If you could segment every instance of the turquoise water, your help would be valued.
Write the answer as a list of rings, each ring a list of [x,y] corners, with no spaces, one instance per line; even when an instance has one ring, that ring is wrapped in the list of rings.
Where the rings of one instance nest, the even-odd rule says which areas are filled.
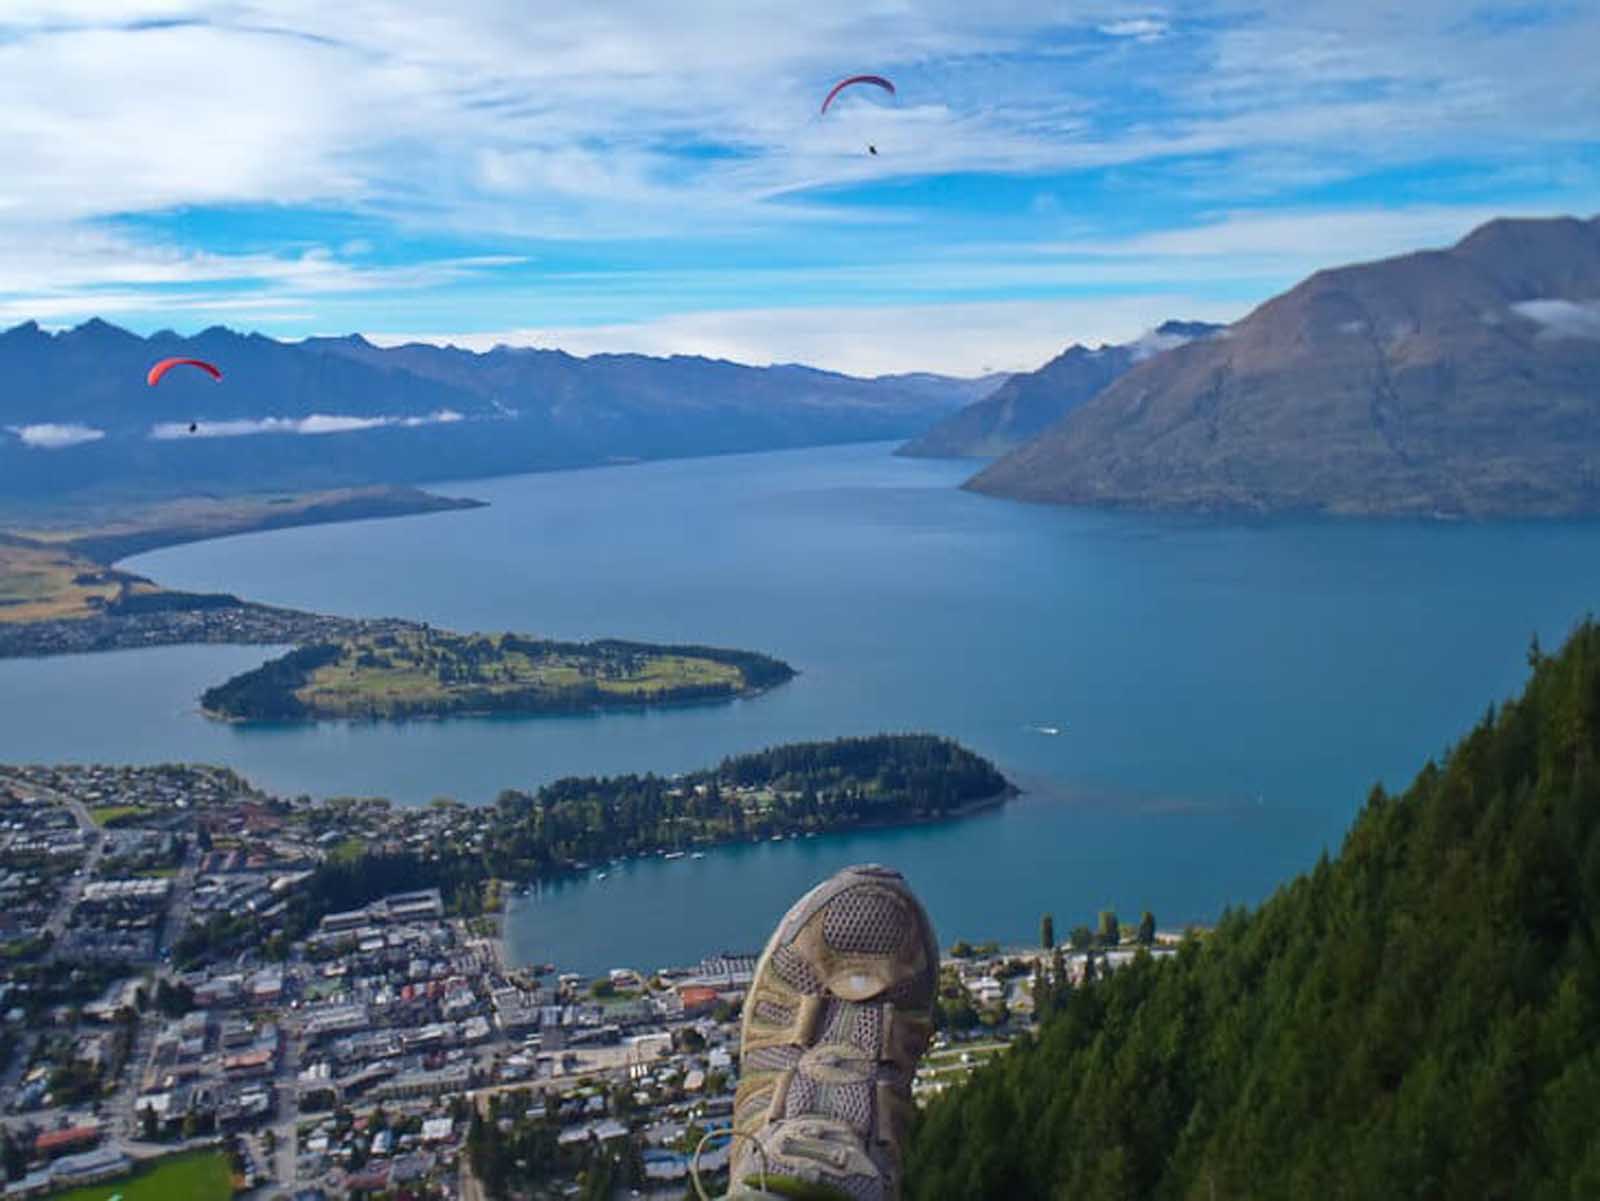
[[[492,501],[490,508],[399,520],[281,531],[157,551],[126,564],[173,587],[232,591],[258,600],[349,614],[410,616],[455,628],[726,643],[780,654],[804,674],[768,696],[724,706],[587,718],[473,719],[364,726],[234,727],[209,724],[193,710],[201,688],[266,656],[248,648],[186,648],[0,665],[0,759],[207,760],[228,762],[277,791],[480,799],[563,774],[686,769],[769,743],[886,728],[947,732],[998,761],[1030,794],[1001,810],[950,825],[719,851],[702,860],[632,865],[605,880],[554,888],[518,906],[513,940],[526,956],[581,968],[660,965],[725,947],[752,947],[795,892],[836,865],[869,857],[897,863],[926,894],[942,935],[1031,940],[1045,908],[1063,928],[1105,906],[1153,909],[1163,923],[1211,918],[1224,903],[1257,900],[1336,841],[1375,779],[1398,785],[1521,679],[1530,633],[1551,644],[1600,597],[1600,526],[1573,523],[1464,525],[1312,521],[1239,522],[1072,511],[1009,504],[959,492],[964,464],[893,459],[887,446],[857,446],[530,476],[439,487]]]

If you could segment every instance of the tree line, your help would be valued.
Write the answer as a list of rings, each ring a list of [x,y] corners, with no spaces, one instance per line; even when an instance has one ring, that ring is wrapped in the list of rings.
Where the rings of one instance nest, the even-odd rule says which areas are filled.
[[[205,691],[201,699],[202,707],[208,712],[245,720],[299,720],[309,716],[307,706],[295,693],[307,684],[318,669],[338,661],[342,654],[341,645],[334,643],[322,643],[301,647]]]

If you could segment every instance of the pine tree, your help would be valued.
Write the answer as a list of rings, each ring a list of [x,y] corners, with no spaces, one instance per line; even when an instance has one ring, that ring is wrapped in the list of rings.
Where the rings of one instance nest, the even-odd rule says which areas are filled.
[[[1594,1138],[1594,1114],[1600,1111],[1600,940],[1593,915],[1600,912],[1600,626],[1588,621],[1556,656],[1537,652],[1524,696],[1491,710],[1442,762],[1426,764],[1403,795],[1374,789],[1336,856],[1325,856],[1256,911],[1226,910],[1208,935],[1188,938],[1171,956],[1140,956],[1113,974],[1093,949],[1085,988],[1067,992],[1041,1023],[1037,1041],[928,1104],[909,1152],[907,1195],[912,1201],[962,1201],[984,1195],[1019,1201],[1403,1196],[1558,1201],[1600,1196],[1600,1143]]]
[[[1047,951],[1052,949],[1055,945],[1055,937],[1053,915],[1048,913],[1042,916],[1040,938],[1041,948]]]
[[[1106,946],[1117,946],[1120,941],[1120,927],[1116,913],[1112,910],[1106,909],[1099,912],[1098,927],[1099,940]]]

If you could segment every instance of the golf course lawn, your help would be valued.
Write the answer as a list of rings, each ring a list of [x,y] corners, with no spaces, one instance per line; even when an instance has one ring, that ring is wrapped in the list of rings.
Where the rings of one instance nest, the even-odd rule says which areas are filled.
[[[122,1201],[226,1201],[233,1195],[231,1172],[226,1157],[219,1151],[200,1151],[182,1154],[160,1160],[138,1168],[130,1175],[60,1193],[51,1193],[46,1201],[106,1201],[119,1195]]]

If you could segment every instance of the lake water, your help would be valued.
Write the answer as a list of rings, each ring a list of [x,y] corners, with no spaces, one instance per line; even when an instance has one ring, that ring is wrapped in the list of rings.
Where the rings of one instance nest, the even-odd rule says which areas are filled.
[[[564,774],[688,769],[773,742],[882,730],[942,731],[996,760],[1029,794],[997,811],[948,825],[728,849],[697,860],[632,865],[608,877],[548,888],[513,911],[512,943],[523,956],[581,969],[689,961],[710,950],[754,947],[797,892],[838,865],[870,858],[898,864],[927,899],[942,936],[1031,941],[1045,909],[1063,930],[1109,904],[1132,916],[1149,907],[1164,924],[1210,919],[1228,902],[1254,902],[1337,841],[1375,779],[1398,785],[1521,680],[1530,633],[1551,645],[1600,598],[1600,526],[1577,523],[1460,525],[1306,520],[1251,522],[1096,513],[1017,505],[959,492],[966,464],[893,459],[888,446],[857,446],[528,476],[437,487],[491,501],[491,508],[406,519],[279,531],[155,551],[125,564],[172,587],[230,591],[261,601],[347,614],[409,616],[457,629],[708,642],[763,650],[790,660],[803,674],[771,694],[731,705],[585,718],[471,719],[356,726],[238,727],[207,723],[194,708],[201,689],[267,657],[252,648],[180,648],[0,664],[0,760],[222,761],[277,792],[482,800]]]

